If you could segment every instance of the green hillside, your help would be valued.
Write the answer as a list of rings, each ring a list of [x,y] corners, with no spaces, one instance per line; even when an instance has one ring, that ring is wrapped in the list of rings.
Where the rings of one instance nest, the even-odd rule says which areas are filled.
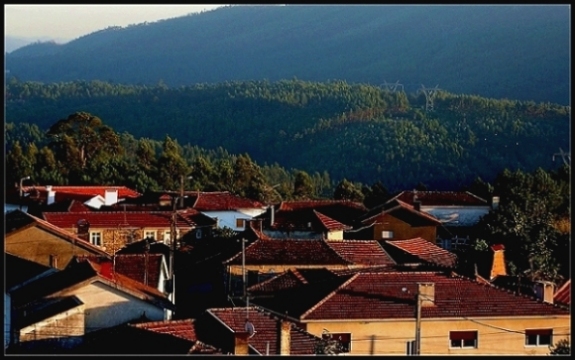
[[[154,85],[161,81],[169,86],[236,81],[297,79],[322,82],[333,80],[379,85],[385,81],[392,82],[400,81],[408,92],[413,92],[423,84],[428,87],[439,86],[449,92],[481,95],[485,97],[568,104],[570,80],[570,14],[568,6],[528,6],[524,5],[494,6],[424,6],[347,5],[341,6],[229,6],[199,14],[125,27],[111,27],[79,38],[64,45],[49,44],[33,44],[9,53],[6,57],[6,68],[20,80],[51,82],[82,80],[112,81],[117,83]]]

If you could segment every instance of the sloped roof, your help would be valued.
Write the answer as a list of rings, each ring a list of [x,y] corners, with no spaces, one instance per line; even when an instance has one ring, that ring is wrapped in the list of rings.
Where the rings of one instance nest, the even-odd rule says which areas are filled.
[[[342,257],[324,241],[319,239],[275,239],[273,240],[257,240],[245,248],[245,260],[246,264],[255,265],[293,265],[293,266],[310,264],[323,265],[347,265],[352,263]],[[241,264],[242,258],[242,253],[241,251],[223,263],[233,265]]]
[[[271,278],[251,286],[247,289],[250,294],[257,297],[259,295],[272,295],[276,292],[287,289],[290,289],[299,286],[319,284],[336,279],[341,279],[335,273],[325,268],[308,269],[292,268]]]
[[[382,272],[380,273],[358,273],[305,313],[301,314],[301,319],[307,320],[332,319],[388,319],[413,318],[415,311],[415,297],[418,282],[432,282],[435,287],[435,300],[433,306],[422,307],[422,318],[502,316],[528,316],[569,315],[569,310],[541,302],[532,297],[520,296],[490,285],[485,285],[464,277],[448,275],[442,272]]]
[[[146,238],[141,240],[127,244],[122,248],[116,252],[117,255],[124,254],[143,254],[147,251],[151,254],[163,254],[168,259],[171,250],[169,245],[151,238]]]
[[[488,202],[485,200],[467,191],[403,191],[388,201],[396,199],[407,203],[413,205],[415,196],[419,202],[420,201],[422,206],[481,206],[488,206]]]
[[[5,273],[5,285],[6,289],[9,289],[48,271],[55,271],[57,270],[37,263],[6,252],[5,253],[4,261]]]
[[[137,211],[121,212],[117,211],[107,212],[91,211],[93,212],[75,212],[71,213],[61,212],[43,212],[42,215],[45,220],[61,228],[74,228],[79,220],[85,220],[89,223],[91,228],[111,228],[124,227],[151,228],[155,227],[162,228],[169,228],[171,223],[172,211],[151,212],[144,211],[142,212]],[[214,226],[217,221],[193,209],[177,211],[176,226],[180,228],[186,228],[206,226]]]
[[[388,240],[386,243],[420,259],[421,261],[447,267],[455,267],[457,263],[457,256],[454,254],[422,238],[418,237],[418,238],[403,240]]]
[[[274,218],[274,222],[276,222],[283,216],[290,218],[289,212],[301,212],[304,214],[311,212],[311,210],[315,210],[325,216],[343,224],[351,226],[356,219],[367,212],[367,208],[360,202],[354,202],[347,200],[302,200],[298,201],[285,201],[281,202],[275,211]],[[269,213],[258,216],[258,218],[262,218],[269,219]]]
[[[226,191],[219,192],[185,192],[191,199],[193,208],[202,211],[226,211],[244,209],[265,209],[266,205],[258,201],[236,195]]]
[[[136,191],[125,186],[103,186],[52,186],[52,191],[56,192],[56,197],[59,193],[63,193],[81,195],[89,196],[89,198],[99,195],[105,198],[106,190],[118,190],[118,199],[123,198],[136,198],[142,195]],[[47,186],[23,186],[23,192],[31,192],[35,190],[46,196],[47,191]]]
[[[282,201],[279,206],[277,210],[280,211],[286,211],[307,208],[315,209],[328,207],[339,206],[343,206],[365,211],[368,209],[360,202],[355,202],[348,200],[295,200],[291,201]]]
[[[112,264],[106,263],[100,264],[88,260],[81,260],[71,261],[67,268],[61,271],[54,273],[31,282],[11,292],[11,297],[14,304],[26,304],[38,299],[57,296],[69,289],[83,286],[98,281],[134,296],[142,300],[147,301],[161,307],[173,310],[174,306],[165,295],[160,292],[155,288],[143,284],[126,276],[113,271]]]
[[[94,254],[99,255],[110,256],[110,255],[98,247],[95,246],[74,234],[61,228],[49,222],[19,210],[15,210],[6,214],[5,219],[5,224],[6,230],[5,236],[7,236],[13,232],[19,231],[32,226],[36,226],[57,236],[73,244],[91,252]]]
[[[441,222],[437,218],[430,214],[415,209],[412,205],[397,199],[393,199],[383,204],[375,207],[358,219],[364,224],[370,224],[376,222],[378,218],[386,214],[390,214],[399,219],[415,226],[426,225],[432,224],[433,225],[441,225]]]
[[[25,311],[19,316],[15,318],[14,325],[17,329],[21,329],[25,327],[57,315],[82,305],[83,303],[75,296],[67,296],[61,297],[46,299],[42,301],[26,306]]]
[[[155,254],[116,254],[113,261],[114,263],[116,273],[121,274],[155,288],[158,288],[160,279],[160,275],[162,271],[163,258],[163,254]],[[112,264],[112,260],[108,258],[104,258],[92,255],[76,256],[77,260],[88,260],[100,264],[100,266],[105,263]]]
[[[34,203],[30,204],[28,212],[40,217],[42,212],[83,212],[92,211],[93,209],[83,203],[83,202],[76,199],[65,199],[67,200],[58,201],[53,203],[49,205],[42,203]]]
[[[279,332],[278,319],[274,317],[269,313],[255,307],[249,307],[249,319],[252,323],[256,331],[255,335],[249,339],[249,346],[261,354],[266,354],[267,346],[269,343],[269,353],[275,355],[279,354]],[[314,355],[315,345],[319,338],[297,327],[292,322],[290,330],[290,355]],[[246,308],[214,308],[208,309],[208,313],[218,319],[228,327],[231,332],[243,332],[246,318]]]
[[[558,289],[554,295],[554,303],[563,304],[569,306],[570,306],[571,281],[569,278],[559,289]]]
[[[395,262],[376,240],[325,240],[331,248],[332,248],[345,259],[354,264],[370,265],[375,266],[390,266],[395,265]]]
[[[312,208],[305,208],[286,211],[278,211],[274,216],[274,223],[270,228],[275,230],[286,231],[309,231],[320,232],[342,230],[346,230],[351,228],[351,226],[342,223]]]

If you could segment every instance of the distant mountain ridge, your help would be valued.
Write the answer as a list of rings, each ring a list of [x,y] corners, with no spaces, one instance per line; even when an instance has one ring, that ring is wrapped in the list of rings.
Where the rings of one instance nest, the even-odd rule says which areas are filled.
[[[81,37],[66,44],[50,48],[48,55],[43,44],[31,45],[7,54],[6,65],[11,74],[22,80],[49,82],[84,80],[99,80],[133,84],[156,84],[160,82],[173,86],[231,81],[298,79],[309,81],[343,80],[348,82],[378,84],[398,81],[410,92],[422,87],[439,87],[451,92],[473,94],[488,97],[568,104],[570,81],[570,6],[533,6],[521,5],[489,6],[338,5],[328,6],[305,6],[228,6],[198,14],[121,28],[109,28]]]
[[[30,45],[35,46],[39,43],[55,43],[62,44],[70,40],[61,38],[54,39],[47,37],[40,37],[42,38],[34,37],[29,37],[13,36],[5,35],[5,53],[9,53],[22,48]]]

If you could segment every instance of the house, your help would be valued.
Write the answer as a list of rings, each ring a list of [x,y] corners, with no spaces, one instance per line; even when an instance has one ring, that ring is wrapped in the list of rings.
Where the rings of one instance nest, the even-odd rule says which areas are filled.
[[[250,244],[243,250],[223,262],[226,269],[226,278],[227,286],[230,292],[238,292],[244,270],[247,274],[247,284],[254,284],[294,267],[304,269],[324,267],[330,269],[349,269],[379,266],[392,266],[396,264],[376,240],[332,240],[310,239],[276,239],[274,240],[257,240]]]
[[[235,195],[227,191],[217,192],[186,192],[192,208],[214,219],[217,219],[217,228],[229,228],[235,231],[243,231],[246,227],[246,222],[265,212],[267,208],[267,206],[257,201]]]
[[[363,204],[346,200],[300,200],[296,201],[282,201],[277,208],[274,206],[270,207],[269,211],[258,216],[257,219],[261,220],[261,224],[260,231],[271,238],[312,239],[312,238],[325,239],[343,239],[344,232],[351,229],[354,220],[361,215],[365,214],[367,210]]]
[[[565,305],[570,307],[570,301],[571,285],[571,281],[569,278],[555,293],[553,299],[554,303]]]
[[[415,190],[411,191],[404,191],[393,197],[389,201],[399,200],[411,205],[420,210],[436,217],[442,224],[442,231],[438,235],[438,244],[448,250],[455,248],[459,245],[466,244],[465,240],[467,236],[472,235],[473,227],[482,217],[498,206],[499,201],[499,197],[492,197],[491,203],[467,191],[422,191]]]
[[[48,346],[62,348],[72,348],[81,343],[84,335],[93,331],[112,327],[144,317],[151,320],[164,320],[175,308],[165,295],[153,288],[114,271],[110,263],[99,264],[85,258],[85,261],[74,261],[65,269],[37,279],[10,291],[12,310],[12,325],[13,343],[22,347]],[[49,341],[46,345],[35,342],[39,340]]]
[[[83,261],[88,260],[97,263],[101,266],[104,264],[112,264],[114,271],[144,284],[152,287],[163,293],[168,293],[165,284],[169,276],[169,272],[166,259],[163,254],[149,252],[141,254],[120,254],[116,253],[113,258],[90,255],[83,255],[75,258],[76,261]]]
[[[34,262],[45,266],[57,268],[61,270],[65,268],[72,258],[77,255],[88,255],[111,256],[100,248],[95,246],[74,234],[56,226],[44,220],[18,210],[15,210],[5,215],[5,251],[11,254]]]
[[[421,340],[420,347],[422,355],[548,355],[550,345],[570,336],[571,317],[568,308],[543,302],[533,297],[522,296],[448,271],[382,271],[378,272],[358,272],[339,285],[334,281],[332,290],[313,304],[299,305],[286,289],[278,293],[274,301],[264,297],[255,297],[251,303],[279,316],[284,316],[308,332],[317,336],[328,334],[340,342],[344,352],[353,355],[405,355],[410,353],[417,329]],[[307,286],[306,293],[312,295],[316,286]],[[293,288],[296,293],[303,294],[301,290],[296,283]],[[317,291],[325,294],[327,289],[321,288]],[[418,323],[416,313],[421,313]],[[421,312],[417,311],[419,302]]]
[[[314,355],[317,342],[321,339],[299,328],[292,322],[273,315],[255,307],[236,307],[232,308],[210,308],[196,320],[198,336],[208,342],[222,349],[224,353],[239,355]],[[246,331],[246,318],[253,325],[254,333],[250,336]]]
[[[171,244],[171,231],[172,223],[175,222],[177,239],[190,232],[203,237],[202,231],[208,234],[215,225],[214,220],[193,209],[173,211],[143,212],[94,211],[86,212],[43,212],[42,217],[49,223],[76,234],[92,244],[112,254],[136,239],[151,238]]]
[[[437,227],[441,225],[440,221],[433,216],[414,207],[398,199],[394,199],[372,209],[364,215],[358,218],[359,226],[360,227],[346,233],[346,238],[355,238],[385,240],[403,240],[417,238],[422,238],[432,243],[436,242]]]
[[[222,354],[221,350],[203,342],[197,339],[195,319],[181,319],[179,320],[151,321],[141,321],[123,324],[113,328],[93,332],[85,336],[83,344],[75,349],[74,354],[97,354],[102,355],[106,354],[139,355],[214,355]]]
[[[123,186],[57,186],[47,185],[45,186],[33,186],[23,187],[22,189],[25,194],[29,194],[29,198],[35,202],[48,205],[62,201],[74,199],[80,201],[93,208],[98,208],[103,205],[109,205],[117,203],[127,199],[140,197],[142,195],[136,191]]]
[[[425,239],[418,237],[418,238],[402,240],[383,240],[382,245],[387,252],[399,264],[430,264],[442,267],[455,269],[457,266],[457,255],[446,250]]]

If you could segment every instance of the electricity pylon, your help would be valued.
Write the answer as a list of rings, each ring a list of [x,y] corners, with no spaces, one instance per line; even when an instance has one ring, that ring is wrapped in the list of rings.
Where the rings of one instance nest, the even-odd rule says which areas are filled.
[[[419,89],[419,92],[424,94],[426,98],[426,112],[429,111],[434,111],[434,107],[433,102],[434,99],[437,94],[441,89],[438,88],[437,84],[435,88],[428,89],[427,90],[423,84],[421,89]]]

